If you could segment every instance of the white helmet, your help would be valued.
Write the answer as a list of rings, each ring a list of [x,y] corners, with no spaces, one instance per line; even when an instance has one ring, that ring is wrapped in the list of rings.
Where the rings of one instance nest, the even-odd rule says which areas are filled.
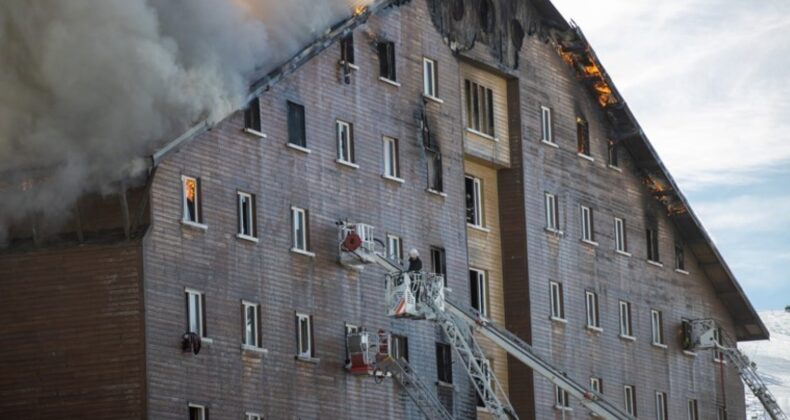
[[[417,249],[416,248],[412,248],[409,252],[409,256],[412,258],[416,258],[419,257],[419,253]]]

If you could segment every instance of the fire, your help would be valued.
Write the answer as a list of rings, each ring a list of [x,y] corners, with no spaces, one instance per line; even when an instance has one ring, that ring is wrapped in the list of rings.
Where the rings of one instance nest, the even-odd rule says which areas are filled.
[[[353,16],[359,16],[364,13],[367,9],[367,7],[363,5],[359,5],[354,8]]]

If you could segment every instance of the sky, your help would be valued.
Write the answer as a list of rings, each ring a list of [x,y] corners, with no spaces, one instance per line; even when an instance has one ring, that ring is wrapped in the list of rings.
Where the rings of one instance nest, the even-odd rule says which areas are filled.
[[[659,2],[644,0],[553,0],[566,19],[572,19],[579,25],[667,167],[755,307],[760,310],[784,308],[790,301],[790,0],[666,0]]]

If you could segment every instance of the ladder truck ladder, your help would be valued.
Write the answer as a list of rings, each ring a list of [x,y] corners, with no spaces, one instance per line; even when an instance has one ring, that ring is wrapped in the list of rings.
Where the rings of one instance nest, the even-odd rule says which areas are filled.
[[[387,365],[387,369],[398,382],[426,418],[430,420],[452,420],[453,418],[436,396],[420,378],[405,359],[401,358],[396,360],[392,359]]]

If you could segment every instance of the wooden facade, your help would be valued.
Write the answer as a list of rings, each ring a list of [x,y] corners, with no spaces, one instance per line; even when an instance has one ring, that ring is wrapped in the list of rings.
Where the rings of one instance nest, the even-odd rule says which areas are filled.
[[[730,419],[743,417],[744,389],[734,369],[714,363],[709,354],[686,355],[677,336],[681,318],[714,318],[736,337],[736,320],[690,249],[686,254],[687,274],[674,271],[674,246],[686,237],[643,183],[642,163],[623,149],[617,170],[606,165],[610,126],[598,103],[554,48],[539,36],[527,36],[514,47],[519,27],[511,23],[500,49],[490,47],[491,33],[470,49],[456,50],[448,42],[465,38],[433,0],[416,0],[383,10],[354,32],[355,66],[348,84],[343,83],[339,44],[330,46],[259,96],[263,137],[244,131],[244,112],[236,112],[158,163],[146,187],[131,193],[134,208],[146,211],[133,225],[145,230],[144,236],[90,236],[81,244],[12,247],[0,253],[0,316],[15,321],[0,328],[0,417],[187,418],[189,403],[206,406],[212,418],[242,418],[248,411],[271,419],[358,418],[421,418],[418,411],[394,382],[350,376],[345,370],[345,324],[388,330],[408,338],[409,361],[458,418],[486,417],[461,366],[453,365],[452,384],[437,383],[436,344],[444,342],[441,332],[428,321],[395,320],[384,316],[383,272],[374,267],[355,273],[338,264],[336,221],[344,219],[375,225],[379,239],[390,233],[402,238],[404,251],[416,247],[428,268],[431,246],[445,249],[448,285],[455,300],[470,301],[469,267],[487,272],[490,317],[531,343],[535,350],[583,385],[593,376],[602,378],[605,397],[622,407],[624,385],[635,385],[639,418],[654,418],[654,393],[667,392],[671,418],[683,417],[687,399],[698,399],[701,418],[715,418],[723,379]],[[554,387],[490,343],[483,343],[497,375],[522,419],[559,418],[564,414],[554,407]],[[495,135],[487,137],[468,131],[465,80],[474,80],[494,89]],[[204,293],[206,338],[198,356],[182,351],[179,342],[187,327],[184,299],[186,289]],[[465,175],[483,180],[484,229],[467,226],[465,210]],[[470,20],[481,3],[492,5],[494,19],[504,19],[510,7],[524,13],[547,13],[545,3],[503,1],[461,1]],[[429,189],[429,156],[422,141],[423,114],[441,151],[443,192]],[[182,176],[199,178],[202,224],[183,224]],[[243,347],[242,301],[260,304],[261,349]],[[237,192],[255,195],[256,241],[238,237]],[[297,358],[296,312],[312,316],[313,356],[308,360]],[[305,107],[305,146],[288,146],[288,102]],[[305,209],[309,220],[307,253],[292,251],[291,208]],[[353,126],[354,165],[338,162],[335,124],[339,119]],[[394,42],[397,83],[380,80],[376,42]],[[550,321],[548,281],[562,282],[567,323]],[[384,177],[383,137],[397,138],[400,180]],[[618,300],[632,302],[635,342],[618,338]],[[545,231],[544,193],[558,195],[561,234]],[[602,332],[585,329],[585,291],[597,292]],[[438,99],[422,97],[424,57],[437,62]],[[592,160],[576,155],[576,116],[589,121]],[[645,262],[645,227],[658,227],[662,267]],[[666,349],[650,344],[650,309],[663,311]],[[596,245],[581,242],[579,208],[593,208]],[[613,217],[626,219],[629,256],[614,252]],[[541,106],[553,109],[553,146],[541,142]],[[121,225],[117,213],[100,230],[115,232]],[[44,335],[73,353],[45,349]],[[568,416],[587,418],[587,411],[574,401]],[[48,307],[59,308],[59,322],[49,324]]]

